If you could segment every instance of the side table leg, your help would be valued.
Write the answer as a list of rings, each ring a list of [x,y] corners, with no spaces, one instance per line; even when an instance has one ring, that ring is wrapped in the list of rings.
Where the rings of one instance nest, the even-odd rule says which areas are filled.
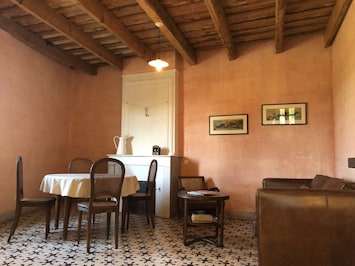
[[[184,245],[187,245],[187,229],[188,213],[188,208],[187,199],[184,199],[184,214],[183,231]]]
[[[224,200],[218,203],[219,207],[219,213],[220,211],[219,218],[220,230],[219,241],[218,245],[219,247],[223,247],[224,246],[223,242],[224,234],[224,208],[225,204]]]

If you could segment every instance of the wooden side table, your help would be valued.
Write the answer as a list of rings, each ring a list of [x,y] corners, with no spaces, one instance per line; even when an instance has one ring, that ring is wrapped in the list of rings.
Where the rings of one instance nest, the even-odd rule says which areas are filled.
[[[202,196],[198,195],[191,195],[185,191],[181,191],[176,195],[184,200],[184,206],[183,229],[184,245],[189,245],[195,242],[199,241],[203,241],[214,244],[219,247],[223,247],[224,218],[224,212],[225,200],[229,200],[229,195],[219,192],[211,191]],[[189,201],[207,201],[216,203],[216,214],[212,222],[204,223],[196,223],[192,222],[191,217],[189,211]],[[196,227],[207,226],[215,226],[215,234],[211,235],[193,235],[188,233],[188,227],[192,227],[192,226]]]

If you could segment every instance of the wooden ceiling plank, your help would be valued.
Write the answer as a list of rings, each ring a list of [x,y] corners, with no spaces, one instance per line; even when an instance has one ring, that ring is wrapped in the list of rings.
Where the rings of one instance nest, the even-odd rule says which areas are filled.
[[[233,60],[237,57],[235,44],[233,42],[229,28],[227,23],[225,14],[221,2],[218,0],[205,0],[205,3],[209,12],[216,29],[222,40],[223,45],[227,48],[228,56],[229,60]]]
[[[188,63],[192,65],[197,63],[197,57],[195,52],[191,46],[185,38],[174,22],[164,9],[159,0],[136,0],[139,5],[146,13],[154,23],[158,22],[162,22],[164,26],[160,27],[161,31],[170,42],[172,45]]]
[[[118,18],[113,15],[106,7],[96,0],[76,0],[85,10],[87,12],[101,25],[111,32],[114,35],[123,42],[139,56],[143,57],[147,61],[151,60],[154,56],[153,52],[141,42],[132,34],[127,29],[121,22]]]
[[[331,46],[343,21],[348,10],[352,2],[352,0],[337,0],[334,7],[333,8],[330,18],[324,32],[325,47]]]
[[[61,64],[71,68],[76,68],[81,70],[91,75],[96,75],[97,71],[96,67],[92,66],[84,61],[69,53],[64,51],[57,47],[50,44],[40,37],[16,23],[0,15],[0,28],[12,35],[15,38],[29,46],[45,56],[50,58]]]
[[[287,0],[276,0],[275,13],[275,47],[276,53],[280,53],[283,51],[284,35],[284,25],[285,21],[286,5]]]
[[[105,61],[109,64],[119,69],[123,68],[122,67],[122,60],[107,49],[84,32],[78,27],[65,18],[64,16],[58,13],[50,7],[43,1],[31,0],[9,0],[11,1],[31,14],[35,16],[58,31],[62,33],[91,52]]]

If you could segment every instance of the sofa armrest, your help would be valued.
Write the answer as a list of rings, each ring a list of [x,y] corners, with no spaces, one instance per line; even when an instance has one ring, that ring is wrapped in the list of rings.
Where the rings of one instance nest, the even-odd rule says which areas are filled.
[[[304,179],[294,178],[264,178],[262,184],[263,188],[295,188],[310,187],[310,185],[312,181],[312,179],[308,178],[307,179],[303,178]]]

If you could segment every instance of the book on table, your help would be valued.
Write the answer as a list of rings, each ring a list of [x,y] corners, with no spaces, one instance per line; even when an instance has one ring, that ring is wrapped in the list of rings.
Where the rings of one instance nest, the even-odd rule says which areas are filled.
[[[193,196],[214,196],[218,194],[218,192],[217,191],[203,190],[195,190],[193,191],[188,191],[187,194]]]

